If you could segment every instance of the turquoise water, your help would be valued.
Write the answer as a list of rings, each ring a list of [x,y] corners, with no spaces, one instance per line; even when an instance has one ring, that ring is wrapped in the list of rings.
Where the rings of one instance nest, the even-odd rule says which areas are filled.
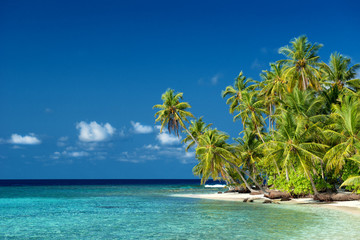
[[[216,192],[216,189],[209,189],[195,185],[125,185],[103,186],[38,186],[0,187],[0,239],[360,239],[359,232],[360,217],[355,215],[335,210],[301,205],[296,206],[254,203],[230,202],[174,197],[173,194],[190,193],[205,193]]]

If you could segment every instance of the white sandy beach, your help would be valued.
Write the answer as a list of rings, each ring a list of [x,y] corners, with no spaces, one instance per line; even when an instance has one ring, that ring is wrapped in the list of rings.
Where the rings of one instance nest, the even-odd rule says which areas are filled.
[[[292,199],[289,201],[281,201],[278,199],[272,201],[281,204],[308,204],[315,205],[320,207],[324,207],[348,212],[354,214],[360,215],[360,201],[342,201],[327,203],[316,201],[311,198],[300,198],[298,199]],[[216,200],[227,201],[238,201],[242,202],[246,199],[251,199],[255,202],[262,202],[267,198],[262,195],[251,195],[247,193],[224,193],[220,194],[216,193],[211,193],[209,194],[175,194],[172,196],[179,197],[193,198],[204,199]]]

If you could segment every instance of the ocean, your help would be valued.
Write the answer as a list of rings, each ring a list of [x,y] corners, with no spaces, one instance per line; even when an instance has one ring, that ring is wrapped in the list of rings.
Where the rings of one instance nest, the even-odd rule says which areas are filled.
[[[208,182],[209,187],[201,186],[199,180],[0,180],[0,239],[360,239],[359,231],[360,217],[346,212],[307,205],[299,205],[248,203],[186,198],[176,197],[176,194],[193,193],[211,193],[223,190],[218,182]],[[219,188],[210,187],[217,184]]]

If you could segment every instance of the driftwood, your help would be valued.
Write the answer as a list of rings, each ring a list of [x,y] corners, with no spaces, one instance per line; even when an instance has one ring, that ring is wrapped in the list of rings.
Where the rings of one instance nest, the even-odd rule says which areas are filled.
[[[283,201],[289,200],[291,197],[291,196],[288,192],[284,192],[271,190],[268,192],[270,193],[264,194],[264,197],[266,197],[270,199],[281,199]]]
[[[226,193],[230,193],[234,192],[241,193],[250,193],[250,191],[248,189],[241,186],[236,186],[235,188],[224,192]]]
[[[360,196],[359,194],[355,194],[337,193],[322,193],[315,195],[313,199],[315,200],[328,202],[335,201],[347,201],[360,200]]]
[[[251,192],[250,195],[260,195],[264,193],[260,191],[253,191],[255,192]]]

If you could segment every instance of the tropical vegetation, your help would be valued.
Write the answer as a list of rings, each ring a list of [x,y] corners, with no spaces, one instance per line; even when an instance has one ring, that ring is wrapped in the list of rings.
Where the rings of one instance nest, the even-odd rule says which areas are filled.
[[[250,191],[260,190],[266,192],[270,188],[289,192],[294,196],[302,196],[327,191],[333,191],[340,187],[360,193],[360,79],[356,78],[360,64],[352,65],[350,58],[336,52],[331,55],[328,63],[322,62],[318,53],[324,45],[317,43],[311,43],[305,35],[291,40],[290,44],[279,49],[283,59],[270,63],[269,69],[261,72],[258,81],[249,78],[241,71],[232,85],[227,86],[222,93],[234,121],[242,121],[239,125],[240,137],[234,138],[206,123],[202,117],[197,119],[188,110],[192,107],[187,103],[181,101],[183,95],[169,88],[162,96],[163,104],[155,105],[154,108],[161,109],[154,115],[161,124],[161,131],[166,124],[169,131],[179,135],[182,129],[186,135],[183,141],[186,146],[186,151],[193,148],[198,162],[193,169],[194,174],[200,176],[203,184],[210,178],[225,181],[230,185],[237,185],[245,187]]]

